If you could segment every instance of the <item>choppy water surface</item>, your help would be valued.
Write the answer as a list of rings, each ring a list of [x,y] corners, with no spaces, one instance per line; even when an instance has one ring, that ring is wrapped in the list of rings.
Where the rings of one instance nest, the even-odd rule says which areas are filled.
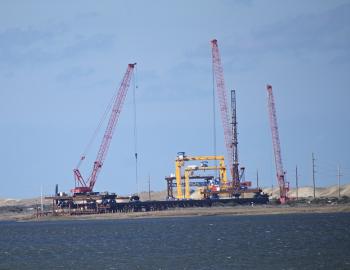
[[[11,222],[0,222],[0,269],[158,269],[324,269],[350,269],[350,214],[346,213],[337,214],[305,214],[262,216],[243,216],[231,217],[225,216],[121,220],[85,221],[34,222],[19,223]]]

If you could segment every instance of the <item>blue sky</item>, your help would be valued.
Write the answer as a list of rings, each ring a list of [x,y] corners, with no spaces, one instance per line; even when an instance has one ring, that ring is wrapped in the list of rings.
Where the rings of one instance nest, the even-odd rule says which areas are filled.
[[[311,153],[315,152],[317,169],[316,180],[319,186],[336,184],[336,165],[341,164],[344,183],[350,183],[350,159],[348,153],[350,149],[350,89],[350,1],[221,1],[67,1],[0,1],[0,91],[1,161],[0,197],[30,197],[39,195],[41,184],[47,194],[52,193],[56,182],[66,192],[74,185],[72,172],[108,103],[118,87],[128,63],[137,62],[137,110],[140,189],[146,190],[149,173],[152,180],[152,190],[165,190],[164,177],[174,171],[174,159],[178,151],[199,155],[213,153],[211,39],[218,38],[225,73],[226,87],[237,89],[240,163],[246,167],[246,180],[255,180],[256,169],[259,169],[260,183],[265,186],[276,185],[271,138],[268,120],[265,84],[269,83],[273,85],[276,102],[284,166],[289,180],[293,186],[295,165],[299,167],[301,185],[311,185]],[[135,180],[132,95],[129,91],[105,164],[95,187],[99,191],[110,190],[122,195],[137,191]],[[89,175],[100,141],[100,136],[93,145],[82,170],[84,177]],[[221,124],[217,111],[217,154],[225,154]]]

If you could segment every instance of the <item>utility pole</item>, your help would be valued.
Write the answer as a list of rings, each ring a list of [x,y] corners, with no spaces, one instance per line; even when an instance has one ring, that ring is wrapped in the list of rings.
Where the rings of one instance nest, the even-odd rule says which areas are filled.
[[[259,174],[257,169],[256,180],[256,185],[259,190]]]
[[[44,211],[43,207],[44,209],[43,204],[43,187],[41,184],[41,214],[43,214],[43,209]]]
[[[296,176],[295,180],[296,178],[296,195],[297,201],[299,197],[298,196],[298,168],[296,165],[296,173],[295,178]]]
[[[149,173],[148,182],[148,190],[149,200],[151,200],[151,180],[150,175]]]
[[[271,189],[271,197],[273,197],[274,186],[272,182]]]
[[[316,195],[315,197],[315,171],[316,173],[315,168],[315,160],[314,153],[312,153],[312,170],[313,186],[313,197],[315,200]]]
[[[340,194],[341,196],[340,191],[340,177],[342,176],[340,170],[340,165],[338,165],[337,168],[337,172],[338,186],[338,199],[340,199]]]

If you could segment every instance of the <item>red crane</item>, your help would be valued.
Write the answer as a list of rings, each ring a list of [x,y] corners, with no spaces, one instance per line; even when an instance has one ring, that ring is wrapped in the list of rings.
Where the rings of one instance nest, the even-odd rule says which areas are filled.
[[[276,174],[280,192],[280,201],[283,205],[288,199],[287,194],[289,190],[289,182],[286,182],[285,177],[285,172],[283,169],[283,165],[282,160],[280,143],[276,112],[274,98],[272,89],[272,85],[267,85],[268,99],[268,105],[270,124],[272,136],[272,140],[274,152],[275,161],[276,169]]]
[[[82,193],[87,193],[92,192],[98,176],[99,172],[100,172],[107,154],[112,138],[114,130],[123,106],[130,83],[134,68],[136,63],[128,65],[127,69],[122,81],[113,105],[111,114],[98,152],[96,160],[94,163],[92,171],[90,176],[86,182],[80,173],[79,168],[80,164],[85,158],[85,156],[82,156],[78,165],[76,169],[73,170],[76,185],[74,189],[72,189],[73,194]]]
[[[234,145],[233,134],[230,123],[229,118],[229,112],[228,107],[226,90],[225,86],[223,68],[221,63],[221,59],[217,41],[216,39],[211,41],[212,49],[212,62],[213,68],[216,84],[217,94],[219,102],[221,115],[222,127],[223,125],[225,144],[226,148],[228,157],[228,161],[232,178],[233,189],[236,194],[239,189],[240,185],[238,166],[234,166]]]

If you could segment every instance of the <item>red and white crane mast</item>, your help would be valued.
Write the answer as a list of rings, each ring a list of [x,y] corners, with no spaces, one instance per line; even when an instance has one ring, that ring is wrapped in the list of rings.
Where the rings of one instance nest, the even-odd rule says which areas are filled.
[[[224,132],[225,146],[226,146],[228,161],[230,168],[231,175],[233,180],[233,188],[236,193],[239,189],[240,184],[239,181],[239,177],[234,171],[234,167],[233,134],[230,123],[229,112],[228,107],[226,90],[225,85],[224,76],[218,44],[216,39],[211,41],[212,49],[212,62],[215,79],[216,82],[217,94],[219,102],[221,115],[221,119]]]
[[[98,152],[96,160],[95,160],[91,174],[87,182],[83,178],[79,170],[80,162],[86,158],[82,156],[77,168],[73,170],[76,184],[76,187],[72,191],[74,194],[79,193],[83,193],[92,192],[98,176],[109,149],[113,134],[121,112],[127,93],[130,83],[134,68],[136,63],[128,65],[127,69],[122,81],[113,105],[110,117]]]
[[[272,85],[267,85],[268,99],[268,103],[269,117],[271,130],[274,153],[276,169],[276,174],[279,187],[280,191],[280,201],[283,205],[288,199],[287,194],[289,190],[289,183],[285,179],[285,172],[283,168],[280,143],[276,112],[274,98],[272,89]]]

